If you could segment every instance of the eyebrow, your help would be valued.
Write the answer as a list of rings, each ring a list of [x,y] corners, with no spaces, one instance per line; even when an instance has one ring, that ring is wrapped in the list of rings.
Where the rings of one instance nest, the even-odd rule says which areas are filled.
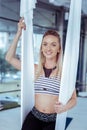
[[[58,43],[56,42],[50,42],[53,43]]]
[[[47,43],[49,42],[42,42],[42,44],[45,43],[49,44]],[[51,44],[54,43],[58,43],[56,42],[51,42]]]
[[[42,42],[42,44],[45,43],[49,44],[46,42]]]

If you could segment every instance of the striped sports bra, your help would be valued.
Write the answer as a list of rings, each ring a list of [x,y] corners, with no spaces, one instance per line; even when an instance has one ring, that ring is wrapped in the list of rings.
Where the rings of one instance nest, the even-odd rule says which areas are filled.
[[[41,93],[46,94],[59,95],[60,83],[60,77],[59,76],[57,77],[51,77],[49,78],[44,76],[40,76],[34,83],[35,94],[36,93]]]

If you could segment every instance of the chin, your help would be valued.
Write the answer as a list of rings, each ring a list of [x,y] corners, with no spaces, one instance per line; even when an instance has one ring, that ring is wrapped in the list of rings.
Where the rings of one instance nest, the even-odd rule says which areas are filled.
[[[46,59],[54,59],[55,57],[50,56],[46,56]]]
[[[51,55],[45,55],[46,58],[53,58],[53,56]]]

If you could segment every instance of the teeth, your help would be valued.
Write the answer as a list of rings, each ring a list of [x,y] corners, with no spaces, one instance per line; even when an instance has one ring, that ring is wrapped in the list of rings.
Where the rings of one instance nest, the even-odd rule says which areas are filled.
[[[46,54],[53,54],[50,52],[46,52]]]

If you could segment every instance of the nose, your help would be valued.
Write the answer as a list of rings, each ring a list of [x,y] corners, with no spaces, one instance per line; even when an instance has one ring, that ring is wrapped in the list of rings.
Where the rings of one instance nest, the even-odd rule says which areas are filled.
[[[47,47],[47,50],[51,50],[51,46],[49,44]]]

